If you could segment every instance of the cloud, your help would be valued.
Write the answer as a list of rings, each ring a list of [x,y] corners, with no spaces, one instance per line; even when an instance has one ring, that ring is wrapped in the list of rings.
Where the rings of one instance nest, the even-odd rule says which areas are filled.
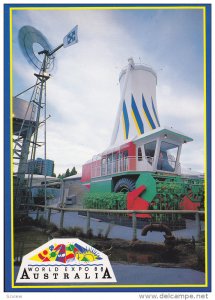
[[[169,122],[173,122],[177,124],[181,127],[185,126],[184,125],[183,123],[189,123],[191,124],[197,120],[198,120],[198,129],[203,128],[203,122],[204,110],[203,99],[201,98],[195,98],[191,95],[187,94],[182,96],[171,93],[171,94],[167,96],[161,95],[163,94],[160,95],[159,104],[159,110],[160,114],[165,121]]]
[[[198,143],[195,143],[195,141],[193,146],[192,143],[185,145],[183,145],[183,151],[181,156],[181,160],[183,161],[182,167],[183,166],[185,170],[187,169],[191,169],[192,171],[203,172],[204,168],[204,152],[203,145]]]

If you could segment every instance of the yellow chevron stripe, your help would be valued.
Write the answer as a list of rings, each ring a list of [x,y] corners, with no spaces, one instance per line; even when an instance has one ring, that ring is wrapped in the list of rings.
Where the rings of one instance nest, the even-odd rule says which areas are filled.
[[[124,114],[122,114],[122,124],[124,136],[125,141],[126,139],[126,128],[125,123]]]
[[[133,118],[136,129],[137,129],[138,135],[141,135],[141,132],[139,127],[135,116],[133,110],[131,112],[132,118]]]
[[[142,109],[143,113],[144,116],[147,122],[147,123],[151,129],[153,129],[151,123],[150,123],[148,118],[144,110],[145,109]]]

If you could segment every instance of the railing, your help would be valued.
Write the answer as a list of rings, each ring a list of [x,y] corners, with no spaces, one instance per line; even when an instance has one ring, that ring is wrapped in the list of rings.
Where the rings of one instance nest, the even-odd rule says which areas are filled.
[[[158,165],[154,166],[154,157],[145,156],[137,157],[127,156],[129,157],[123,157],[120,159],[113,159],[108,160],[108,156],[105,160],[101,159],[92,161],[91,168],[91,177],[93,178],[121,173],[131,171],[152,171],[156,168],[158,171],[176,173],[180,172],[180,163],[176,164],[176,161],[171,158],[165,159],[159,159],[157,164]]]
[[[112,160],[108,161],[108,157],[104,162],[101,160],[96,160],[92,162],[91,172],[92,176],[92,178],[94,178],[102,176],[111,175],[124,172],[131,171],[152,171],[153,169],[153,164],[154,158],[152,157],[143,157],[142,156],[141,161],[138,161],[136,157],[135,157],[127,156],[129,157],[124,157],[120,159]]]
[[[136,169],[136,158],[134,157],[125,157],[125,158],[109,161],[105,160],[105,162],[104,164],[101,160],[92,162],[92,171],[91,169],[92,178],[109,175],[123,172],[130,171],[135,171]]]
[[[60,213],[60,218],[59,227],[60,229],[64,228],[64,216],[65,212],[85,212],[87,215],[86,232],[89,232],[90,228],[90,213],[95,213],[118,214],[123,214],[132,215],[132,240],[136,240],[137,238],[137,219],[136,215],[139,214],[161,214],[159,215],[166,214],[176,214],[183,215],[190,214],[195,215],[196,227],[196,231],[197,241],[198,239],[199,241],[201,232],[200,215],[204,215],[205,211],[183,210],[117,210],[95,209],[79,209],[81,208],[76,209],[61,207],[46,206],[42,205],[27,204],[23,204],[22,206],[29,207],[33,207],[37,209],[36,216],[37,221],[39,218],[40,209],[47,209],[48,211],[47,222],[49,224],[51,220],[51,216],[52,210],[61,212]]]

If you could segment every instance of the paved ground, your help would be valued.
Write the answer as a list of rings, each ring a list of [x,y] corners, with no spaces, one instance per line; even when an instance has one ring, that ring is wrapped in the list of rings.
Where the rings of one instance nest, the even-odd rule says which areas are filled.
[[[113,224],[109,225],[108,223],[99,221],[95,219],[91,219],[90,224],[94,235],[96,236],[100,233],[104,235],[111,226],[108,236],[110,238],[119,238],[127,240],[132,240],[133,229],[131,227],[127,227]],[[64,215],[64,227],[67,228],[76,226],[77,227],[81,227],[85,232],[86,230],[87,221],[86,217],[78,215],[78,213],[74,212],[66,212]],[[186,229],[175,231],[173,233],[175,237],[182,238],[192,238],[192,235],[195,239],[197,236],[197,232],[195,220],[186,220]],[[137,229],[137,237],[139,240],[152,242],[159,243],[164,241],[163,233],[157,232],[148,232],[147,236],[141,236],[141,229]],[[60,222],[60,213],[54,211],[51,216],[51,222],[58,226]],[[37,214],[33,213],[29,215],[34,219]],[[201,222],[201,228],[205,227],[204,226],[203,222]],[[40,214],[46,217],[42,211]]]
[[[187,284],[204,284],[205,278],[205,273],[189,269],[175,268],[163,268],[146,265],[142,265],[123,263],[113,263],[112,265],[117,280],[116,284],[129,285],[133,284],[138,285],[160,285],[164,284],[168,285]],[[67,228],[76,226],[81,227],[85,231],[87,222],[86,217],[80,216],[76,213],[65,213],[64,223],[64,227]],[[112,225],[108,238],[119,238],[127,240],[132,240],[132,228],[118,225]],[[173,232],[176,237],[192,238],[192,236],[196,237],[196,230],[195,221],[187,220],[187,227],[186,229]],[[142,240],[159,243],[164,241],[163,233],[155,232],[148,233],[146,237],[141,237],[141,230],[137,229],[137,239]],[[108,223],[102,222],[91,218],[91,225],[94,235],[101,233],[105,233],[108,229]],[[51,222],[59,226],[60,220],[60,213],[54,212],[51,216]],[[19,267],[15,267],[15,279],[18,272]],[[37,214],[31,213],[31,217],[35,218]],[[203,229],[203,222],[202,224],[201,223]]]

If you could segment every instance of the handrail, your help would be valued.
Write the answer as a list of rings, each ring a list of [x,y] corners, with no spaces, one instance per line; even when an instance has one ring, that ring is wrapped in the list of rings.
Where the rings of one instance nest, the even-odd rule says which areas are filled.
[[[132,214],[132,240],[136,240],[137,238],[137,218],[136,214],[144,213],[147,214],[195,214],[196,223],[197,235],[197,240],[201,239],[200,238],[201,232],[200,215],[202,215],[206,213],[204,211],[184,210],[115,210],[93,209],[74,209],[62,207],[47,206],[43,205],[27,204],[21,204],[22,206],[35,207],[37,208],[37,214],[36,218],[38,221],[39,217],[39,208],[43,208],[48,210],[48,216],[47,220],[49,224],[50,223],[51,217],[51,212],[52,210],[56,210],[60,212],[60,221],[59,228],[62,229],[63,227],[64,220],[64,216],[65,212],[87,212],[87,223],[86,232],[89,232],[90,228],[90,213],[92,212],[103,213],[128,214]]]
[[[157,214],[190,214],[194,213],[193,214],[199,213],[197,214],[205,214],[205,212],[204,211],[188,210],[117,210],[103,209],[79,208],[76,209],[72,208],[59,207],[51,206],[40,205],[30,204],[20,204],[23,206],[36,207],[40,208],[44,208],[51,209],[59,211],[78,212],[91,212],[110,213],[127,214],[131,214],[133,213],[138,214],[143,213],[152,214],[156,213]]]

